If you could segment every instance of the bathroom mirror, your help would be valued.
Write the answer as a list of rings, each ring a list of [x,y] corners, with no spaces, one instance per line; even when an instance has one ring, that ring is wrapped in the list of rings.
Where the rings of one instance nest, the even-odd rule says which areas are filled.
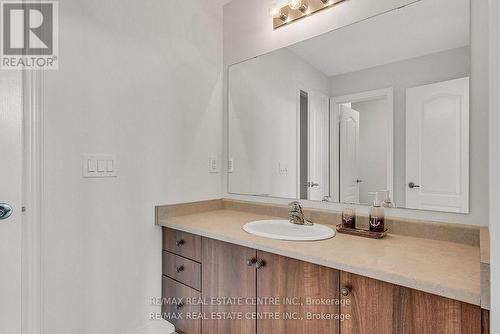
[[[388,206],[403,208],[461,213],[469,213],[469,87],[470,65],[470,0],[422,0],[403,8],[389,12],[229,67],[228,112],[228,193],[344,203],[372,204],[375,192],[381,192]]]

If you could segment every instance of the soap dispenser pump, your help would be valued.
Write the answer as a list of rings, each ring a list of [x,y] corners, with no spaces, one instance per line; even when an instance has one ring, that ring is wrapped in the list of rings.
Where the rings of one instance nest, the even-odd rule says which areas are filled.
[[[385,232],[385,219],[384,208],[382,205],[381,192],[376,192],[371,194],[376,195],[373,204],[370,208],[369,213],[369,227],[371,232]]]
[[[379,191],[381,197],[380,198],[381,200],[383,196],[383,202],[382,200],[381,205],[385,208],[394,208],[395,206],[391,199],[389,190],[383,190]]]

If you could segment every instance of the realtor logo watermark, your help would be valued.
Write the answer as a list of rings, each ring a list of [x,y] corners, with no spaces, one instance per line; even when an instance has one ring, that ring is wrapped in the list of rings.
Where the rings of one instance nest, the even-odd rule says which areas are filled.
[[[21,1],[5,0],[0,2],[1,10],[0,14],[1,26],[1,42],[0,65],[1,69],[58,70],[58,2],[54,1]]]

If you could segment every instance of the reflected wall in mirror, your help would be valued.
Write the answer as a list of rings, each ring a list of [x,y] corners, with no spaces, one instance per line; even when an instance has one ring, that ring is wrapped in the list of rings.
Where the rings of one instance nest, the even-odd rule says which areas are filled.
[[[469,212],[469,89],[470,63],[470,0],[422,0],[408,6],[232,66],[229,70],[228,118],[229,122],[229,159],[233,162],[228,174],[228,192],[238,194],[361,204],[371,204],[374,192],[384,191],[387,206],[416,209],[464,213]]]

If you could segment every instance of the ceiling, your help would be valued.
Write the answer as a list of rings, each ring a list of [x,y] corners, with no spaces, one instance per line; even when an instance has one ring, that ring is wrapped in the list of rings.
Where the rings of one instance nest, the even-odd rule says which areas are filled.
[[[360,70],[455,48],[466,46],[470,44],[470,0],[423,0],[414,4],[334,31],[289,47],[289,49],[326,75],[331,76]]]

